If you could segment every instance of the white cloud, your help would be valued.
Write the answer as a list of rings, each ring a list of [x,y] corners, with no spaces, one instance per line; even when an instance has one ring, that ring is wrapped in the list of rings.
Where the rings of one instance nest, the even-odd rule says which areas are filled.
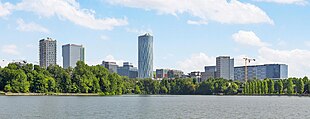
[[[6,3],[2,4],[0,0],[0,17],[3,17],[8,15],[11,14],[11,10],[13,5],[9,3]]]
[[[104,60],[105,61],[112,62],[116,62],[117,65],[122,66],[124,61],[125,60],[120,59],[116,59],[114,56],[110,55],[109,55],[105,57]]]
[[[57,16],[62,20],[67,20],[81,26],[96,30],[110,30],[117,26],[123,26],[128,24],[127,19],[127,18],[120,19],[112,18],[95,18],[95,14],[96,14],[94,10],[80,8],[79,3],[75,0],[22,0],[22,2],[18,3],[14,6],[14,10],[18,10],[25,11],[33,12],[37,14],[41,17],[48,17]]]
[[[0,66],[3,67],[7,66],[10,62],[10,61],[4,59],[0,59]]]
[[[294,76],[297,77],[310,76],[310,51],[306,50],[297,49],[291,50],[279,50],[266,47],[263,47],[258,50],[259,56],[258,61],[266,63],[283,63],[288,64],[289,68],[289,76],[294,77]]]
[[[241,44],[242,45],[249,46],[262,47],[269,46],[269,44],[261,41],[262,40],[258,37],[257,37],[255,33],[251,31],[246,31],[240,30],[239,32],[232,35],[233,40],[237,43]]]
[[[209,21],[215,21],[220,23],[231,24],[243,24],[262,23],[266,23],[273,24],[273,21],[269,17],[263,10],[256,6],[249,3],[243,3],[237,0],[167,0],[111,0],[107,0],[108,3],[115,5],[122,5],[128,7],[145,9],[146,10],[152,10],[156,11],[160,14],[169,14],[177,16],[178,14],[182,14],[187,13],[191,15],[200,19],[199,21],[205,21],[202,23],[206,23]],[[190,23],[195,23],[192,21],[187,21]]]
[[[109,37],[105,35],[101,35],[100,38],[101,40],[106,41],[110,39]]]
[[[46,28],[42,26],[40,26],[40,25],[33,22],[27,23],[25,23],[23,19],[18,19],[17,22],[18,25],[17,30],[25,32],[38,32],[49,33],[49,30]]]
[[[213,65],[215,65],[215,57],[209,56],[207,54],[203,53],[197,53],[199,54],[194,54],[189,58],[183,61],[181,61],[177,62],[177,68],[183,70],[184,72],[199,71],[203,71],[204,66]]]
[[[283,4],[292,4],[305,5],[309,3],[305,0],[257,0],[255,1],[262,2],[269,2]]]
[[[18,50],[17,51],[17,46],[12,44],[13,45],[6,45],[2,46],[1,51],[6,54],[13,55],[19,55],[20,54]]]
[[[206,21],[200,20],[202,21],[195,21],[189,20],[188,19],[187,24],[196,25],[201,25],[208,24],[208,22]]]
[[[139,29],[135,28],[125,28],[126,31],[132,33],[139,34],[137,35],[148,33],[153,34],[153,33],[152,29],[148,28],[145,28],[143,27]]]

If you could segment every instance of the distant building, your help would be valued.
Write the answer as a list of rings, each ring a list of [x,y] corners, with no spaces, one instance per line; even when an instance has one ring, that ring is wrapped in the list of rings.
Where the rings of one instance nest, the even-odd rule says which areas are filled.
[[[118,67],[117,69],[117,73],[122,76],[127,76],[129,78],[137,78],[138,76],[138,69],[132,65],[132,64],[128,62],[124,62],[122,67]]]
[[[45,68],[46,68],[51,65],[55,65],[57,60],[56,59],[56,52],[57,54],[56,49],[57,49],[56,46],[56,40],[50,39],[52,38],[47,37],[46,39],[43,39],[39,41],[39,57],[40,67]]]
[[[280,79],[284,79],[288,78],[288,65],[284,64],[267,64],[263,65],[259,65],[247,66],[247,76],[249,80],[258,79],[260,80],[268,78],[271,79],[276,79],[274,80]],[[244,81],[245,77],[245,67],[243,66],[239,66],[241,67],[235,67],[234,69],[235,75],[234,73],[235,80]]]
[[[179,70],[170,70],[167,72],[168,76],[169,79],[173,79],[182,78],[183,74],[184,75],[183,71]]]
[[[138,77],[141,78],[153,78],[153,36],[147,33],[148,34],[143,35],[138,37]]]
[[[216,78],[223,78],[229,80],[234,80],[234,59],[232,59],[228,56],[221,56],[216,58]]]
[[[168,73],[169,69],[156,69],[156,78],[159,79],[168,78]]]
[[[204,70],[205,69],[204,73],[203,71],[201,75],[203,75],[201,77],[203,82],[204,79],[205,80],[212,78],[215,78],[216,74],[216,66],[205,66]]]
[[[85,50],[83,46],[81,45],[69,44],[65,44],[67,45],[63,45],[62,48],[63,65],[63,68],[68,69],[66,68],[70,67],[74,68],[75,67],[77,62],[80,61],[84,61],[85,57]]]
[[[117,73],[118,68],[118,64],[117,66],[116,62],[112,62],[102,61],[101,67],[102,66],[103,66],[109,70],[109,72],[113,73]]]
[[[196,82],[201,82],[201,72],[197,71],[196,71],[189,73],[189,76],[188,74],[189,78],[197,79],[196,80],[198,81]]]

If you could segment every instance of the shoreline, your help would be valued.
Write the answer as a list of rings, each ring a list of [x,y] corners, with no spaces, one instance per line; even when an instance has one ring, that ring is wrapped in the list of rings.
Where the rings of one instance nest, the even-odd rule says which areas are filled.
[[[5,96],[124,96],[122,95],[103,95],[99,93],[13,93],[7,92],[9,93],[1,92],[0,95]],[[310,95],[308,94],[301,94],[303,95],[298,94],[294,94],[290,95],[286,94],[273,94],[261,95],[257,94],[249,95],[241,94],[237,94],[235,95],[196,95],[199,96],[292,96],[297,97],[295,96],[302,97],[310,97]],[[127,95],[138,95],[136,94],[124,94]],[[159,95],[161,94],[156,94]],[[141,95],[143,95],[142,93]],[[165,95],[167,95],[166,93]]]

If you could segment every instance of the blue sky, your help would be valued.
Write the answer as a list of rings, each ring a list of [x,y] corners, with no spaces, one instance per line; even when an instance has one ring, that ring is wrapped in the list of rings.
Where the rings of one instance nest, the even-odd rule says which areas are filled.
[[[57,59],[59,65],[62,65],[61,45],[69,43],[82,44],[86,49],[86,62],[91,65],[98,64],[103,60],[120,62],[127,61],[134,63],[137,67],[137,37],[145,32],[149,32],[154,35],[154,68],[170,68],[182,70],[186,72],[193,71],[203,71],[203,67],[207,65],[215,65],[215,56],[226,55],[232,56],[235,60],[235,66],[243,65],[242,57],[248,57],[258,59],[253,64],[278,63],[285,63],[289,65],[289,76],[294,76],[301,77],[306,75],[310,77],[310,5],[308,0],[90,0],[0,0],[0,59],[5,60],[0,62],[2,66],[13,60],[26,60],[33,63],[38,62],[38,41],[43,38],[50,37],[57,40],[58,44]]]

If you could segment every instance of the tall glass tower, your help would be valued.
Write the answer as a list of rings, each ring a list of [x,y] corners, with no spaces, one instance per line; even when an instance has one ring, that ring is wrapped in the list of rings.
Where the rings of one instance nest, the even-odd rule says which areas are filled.
[[[138,37],[138,77],[141,78],[152,78],[153,76],[153,36],[152,36],[148,33],[144,34],[146,35],[142,35]]]

